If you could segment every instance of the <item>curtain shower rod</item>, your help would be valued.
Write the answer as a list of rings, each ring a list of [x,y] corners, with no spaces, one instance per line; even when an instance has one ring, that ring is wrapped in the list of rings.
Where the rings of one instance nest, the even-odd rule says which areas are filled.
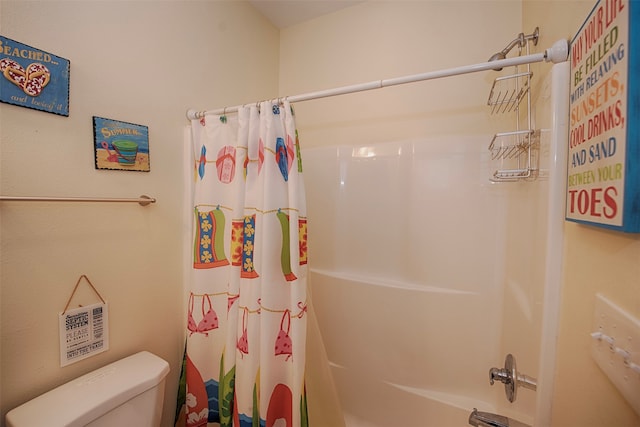
[[[274,99],[274,101],[281,101],[298,102],[376,89],[403,84],[483,71],[494,69],[498,70],[505,67],[542,62],[562,63],[568,59],[569,47],[568,40],[560,39],[542,53],[533,54],[512,58],[502,59],[437,71],[429,72],[401,77],[375,81],[330,89]],[[236,112],[242,107],[249,104],[204,111],[188,110],[186,115],[189,120],[199,119],[208,114],[215,115]]]

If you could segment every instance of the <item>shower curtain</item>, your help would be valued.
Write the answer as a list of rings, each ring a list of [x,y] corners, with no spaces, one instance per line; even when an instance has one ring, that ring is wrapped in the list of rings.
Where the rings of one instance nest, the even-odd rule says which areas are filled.
[[[304,378],[307,299],[307,231],[305,197],[298,139],[292,107],[286,101],[282,103],[262,102],[259,106],[241,107],[236,115],[207,116],[190,124],[193,154],[193,201],[192,251],[188,300],[187,341],[183,372],[186,379],[185,402],[187,427],[213,425],[244,427],[308,426]]]

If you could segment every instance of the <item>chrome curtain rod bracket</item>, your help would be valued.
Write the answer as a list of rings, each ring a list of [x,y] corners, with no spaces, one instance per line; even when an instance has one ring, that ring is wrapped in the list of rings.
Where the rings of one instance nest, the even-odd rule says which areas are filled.
[[[0,196],[0,201],[29,201],[52,202],[119,202],[123,203],[132,202],[136,202],[142,206],[146,206],[156,202],[156,199],[146,195],[142,195],[137,198],[99,198],[77,197],[43,197],[21,196]]]

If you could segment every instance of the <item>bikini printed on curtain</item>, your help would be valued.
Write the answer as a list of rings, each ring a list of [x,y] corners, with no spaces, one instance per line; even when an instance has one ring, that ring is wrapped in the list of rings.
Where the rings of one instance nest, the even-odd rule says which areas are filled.
[[[190,292],[188,300],[187,343],[183,374],[186,379],[184,424],[189,427],[212,425],[245,427],[308,426],[304,378],[307,300],[306,291],[307,261],[307,218],[299,143],[292,109],[288,102],[279,105],[264,101],[260,106],[243,107],[233,116],[211,116],[192,121],[191,131],[193,155],[193,239]]]

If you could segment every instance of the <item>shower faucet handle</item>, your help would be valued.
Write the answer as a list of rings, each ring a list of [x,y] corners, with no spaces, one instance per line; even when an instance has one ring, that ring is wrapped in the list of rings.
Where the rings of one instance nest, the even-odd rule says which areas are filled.
[[[499,368],[490,368],[489,375],[490,384],[493,385],[496,380],[505,384],[505,393],[509,402],[514,402],[516,398],[518,385],[529,389],[535,391],[537,387],[536,380],[526,375],[522,375],[517,372],[515,359],[512,354],[508,354],[505,359],[505,367],[501,369]]]
[[[499,381],[507,385],[512,380],[512,376],[511,372],[510,372],[503,368],[504,369],[495,368],[495,367],[490,369],[489,375],[490,379],[490,385],[493,385],[495,380]]]

